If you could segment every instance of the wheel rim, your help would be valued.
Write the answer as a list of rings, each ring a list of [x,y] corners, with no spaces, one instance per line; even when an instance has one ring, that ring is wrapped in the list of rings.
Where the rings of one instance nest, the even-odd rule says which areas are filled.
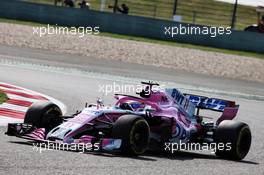
[[[144,121],[142,120],[138,120],[133,126],[130,133],[130,141],[131,147],[136,154],[141,154],[145,152],[147,148],[149,140],[149,128],[148,124]]]
[[[46,115],[45,119],[47,119],[44,122],[46,127],[45,127],[47,131],[47,132],[52,129],[56,126],[60,124],[62,121],[62,120],[59,116],[63,115],[61,114],[61,110],[57,107],[55,106],[46,111],[44,115]]]

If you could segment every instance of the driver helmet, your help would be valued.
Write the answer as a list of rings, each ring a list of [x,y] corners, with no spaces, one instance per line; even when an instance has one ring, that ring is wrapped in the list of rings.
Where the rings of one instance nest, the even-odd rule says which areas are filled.
[[[129,101],[125,103],[125,105],[123,103],[123,106],[126,106],[125,108],[135,111],[143,110],[145,106],[143,103],[136,101]]]

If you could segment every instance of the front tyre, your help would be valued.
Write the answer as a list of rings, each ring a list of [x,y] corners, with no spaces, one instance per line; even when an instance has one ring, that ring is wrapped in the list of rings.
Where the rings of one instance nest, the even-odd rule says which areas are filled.
[[[251,144],[251,140],[252,138],[250,129],[248,125],[244,123],[230,120],[223,120],[219,125],[216,130],[214,135],[215,139],[217,145],[221,144],[230,145],[229,149],[226,148],[221,150],[217,148],[216,151],[216,155],[221,158],[224,158],[234,160],[241,160],[246,156],[249,151]]]
[[[119,117],[115,123],[114,124],[112,130],[112,137],[117,139],[121,139],[122,140],[121,149],[122,153],[130,155],[138,155],[142,154],[147,150],[149,142],[150,129],[148,124],[145,119],[139,116],[135,115],[124,115],[120,117]]]
[[[46,132],[50,131],[52,129],[62,123],[63,120],[61,116],[62,116],[62,113],[60,108],[55,104],[51,102],[37,102],[32,105],[31,105],[26,113],[24,121],[24,123],[30,124],[38,128],[45,128]]]

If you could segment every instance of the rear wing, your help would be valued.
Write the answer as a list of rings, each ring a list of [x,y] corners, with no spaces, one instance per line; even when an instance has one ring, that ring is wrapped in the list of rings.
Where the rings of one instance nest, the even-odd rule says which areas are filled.
[[[196,95],[190,94],[184,94],[195,106],[197,110],[197,114],[195,115],[199,115],[199,110],[201,109],[214,110],[212,111],[222,112],[222,114],[220,118],[218,118],[217,123],[219,124],[221,121],[226,120],[231,120],[236,117],[239,107],[240,106],[236,104],[235,101],[231,101],[222,99],[214,98],[210,98],[203,96]]]
[[[204,96],[200,96],[191,94],[184,94],[189,100],[190,101],[194,104],[196,108],[201,109],[206,109],[215,111],[219,112],[223,112],[226,107],[237,107],[240,105],[235,105],[237,104],[233,101],[226,100],[222,99],[214,98],[209,98]]]

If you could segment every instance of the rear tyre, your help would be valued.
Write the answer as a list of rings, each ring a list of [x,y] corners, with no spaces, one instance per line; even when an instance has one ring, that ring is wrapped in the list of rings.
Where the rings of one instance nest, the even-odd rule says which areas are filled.
[[[221,158],[224,158],[234,160],[241,160],[246,156],[249,151],[251,144],[251,132],[248,125],[244,123],[230,120],[223,120],[219,125],[215,132],[215,140],[218,146],[220,142],[220,144],[229,145],[229,148],[225,147],[225,149],[216,149],[216,155]]]
[[[45,128],[46,132],[50,131],[52,129],[62,123],[63,120],[61,116],[62,116],[62,114],[61,110],[56,104],[49,102],[36,102],[30,107],[26,113],[24,121],[24,123],[30,124],[38,128]]]
[[[135,115],[124,115],[117,119],[117,120],[114,124],[112,130],[112,137],[118,139],[122,139],[121,150],[122,154],[133,155],[138,155],[142,154],[148,149],[149,139],[150,129],[148,124],[146,120],[143,118],[139,116]]]

